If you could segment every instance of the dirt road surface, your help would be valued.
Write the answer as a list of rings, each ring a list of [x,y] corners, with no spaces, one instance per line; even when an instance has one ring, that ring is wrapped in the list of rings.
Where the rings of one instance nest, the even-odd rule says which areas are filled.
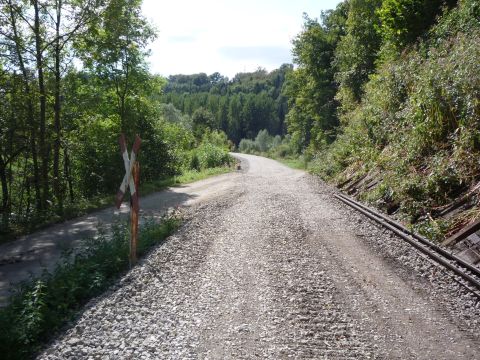
[[[433,265],[394,236],[378,228],[334,199],[331,188],[304,172],[290,169],[272,160],[242,154],[243,172],[215,178],[203,183],[207,187],[214,186],[209,196],[190,204],[183,227],[163,245],[154,250],[103,296],[92,301],[71,328],[61,335],[40,355],[39,359],[284,359],[478,359],[480,346],[479,304]],[[193,196],[191,191],[181,196]]]

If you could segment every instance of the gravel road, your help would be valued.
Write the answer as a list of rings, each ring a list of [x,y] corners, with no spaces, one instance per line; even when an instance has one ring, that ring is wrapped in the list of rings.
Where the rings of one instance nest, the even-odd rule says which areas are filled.
[[[480,304],[428,261],[394,236],[380,229],[333,198],[331,188],[315,178],[300,171],[292,170],[272,160],[254,156],[241,155],[243,172],[227,178],[230,183],[227,192],[203,200],[187,208],[185,225],[163,245],[155,249],[103,296],[92,301],[71,327],[39,355],[39,359],[280,359],[287,358],[310,359],[478,359],[480,346]]]

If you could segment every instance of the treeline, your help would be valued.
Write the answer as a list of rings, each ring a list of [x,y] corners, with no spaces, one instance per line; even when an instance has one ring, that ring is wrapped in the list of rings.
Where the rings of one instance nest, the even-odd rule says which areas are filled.
[[[192,164],[197,168],[213,165],[214,159],[224,162],[228,145],[220,133],[194,135],[188,124],[168,120],[161,101],[165,79],[150,74],[146,64],[147,46],[156,36],[156,30],[141,16],[141,0],[48,0],[38,1],[5,0],[0,3],[0,136],[0,181],[1,185],[0,216],[0,233],[3,239],[9,234],[25,231],[31,226],[75,214],[78,209],[91,203],[95,198],[115,193],[124,172],[118,145],[118,136],[122,131],[131,142],[136,133],[142,138],[140,157],[142,182],[180,173]],[[194,148],[203,143],[198,153]]]
[[[194,133],[200,133],[206,128],[221,130],[237,145],[242,138],[253,138],[261,129],[267,129],[272,134],[286,134],[285,117],[287,110],[287,97],[282,92],[283,85],[286,77],[292,70],[292,65],[283,64],[280,68],[270,72],[260,69],[252,73],[239,73],[231,80],[217,73],[207,75],[203,73],[191,75],[174,75],[169,77],[163,98],[164,102],[172,105],[183,113],[191,117]]]
[[[323,176],[341,182],[367,174],[379,182],[361,196],[382,205],[399,207],[414,220],[422,217],[430,219],[430,227],[439,225],[430,215],[480,180],[480,97],[480,3],[475,0],[368,0],[349,0],[339,4],[336,9],[325,13],[318,20],[305,17],[304,28],[293,42],[293,55],[298,67],[286,77],[285,92],[289,100],[289,110],[286,121],[295,151],[316,157],[314,170]]]

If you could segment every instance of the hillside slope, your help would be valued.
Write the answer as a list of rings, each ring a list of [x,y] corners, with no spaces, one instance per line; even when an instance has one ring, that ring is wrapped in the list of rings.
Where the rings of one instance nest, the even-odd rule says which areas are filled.
[[[376,34],[381,36],[381,45],[377,51],[368,79],[361,88],[359,101],[345,95],[354,88],[346,79],[346,72],[342,72],[341,61],[348,57],[342,44],[362,29],[352,18],[352,12],[358,11],[361,1],[350,2],[346,24],[346,33],[339,41],[333,63],[339,88],[335,98],[338,103],[337,114],[340,124],[336,131],[336,140],[331,144],[310,142],[305,151],[315,151],[314,172],[324,178],[334,182],[350,192],[390,213],[396,213],[401,218],[414,224],[418,231],[440,241],[466,224],[480,217],[477,193],[480,176],[480,49],[480,2],[473,0],[464,0],[451,10],[446,9],[431,28],[415,37],[415,42],[404,44],[402,38],[394,39],[386,35],[386,1],[371,11],[369,16],[376,17]],[[460,198],[463,203],[463,210],[443,216]],[[351,55],[350,60],[360,62]]]

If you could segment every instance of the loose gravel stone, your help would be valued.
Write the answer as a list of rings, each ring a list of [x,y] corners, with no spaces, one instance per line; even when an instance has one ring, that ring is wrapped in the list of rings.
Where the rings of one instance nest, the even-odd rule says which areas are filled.
[[[267,159],[242,155],[244,174],[235,178],[236,185],[228,196],[214,197],[186,210],[186,224],[164,244],[155,249],[103,296],[92,300],[75,324],[39,355],[39,359],[257,359],[476,359],[479,346],[479,304],[428,261],[398,239],[347,208],[332,197],[333,189],[315,178]]]

